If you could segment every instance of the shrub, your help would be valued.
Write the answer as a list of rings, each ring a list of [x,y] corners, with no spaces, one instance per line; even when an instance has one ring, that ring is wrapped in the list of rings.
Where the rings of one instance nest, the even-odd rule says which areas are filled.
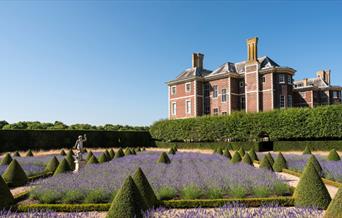
[[[233,197],[238,198],[242,198],[246,196],[247,195],[247,191],[246,188],[245,188],[242,186],[237,185],[239,186],[234,186],[230,188],[230,192],[229,192]]]
[[[332,151],[331,149],[328,155],[327,159],[331,161],[337,161],[341,160],[340,156],[339,155],[336,151],[336,149],[332,149]]]
[[[54,204],[58,202],[58,201],[62,199],[62,194],[59,192],[52,190],[49,190],[45,191],[38,196],[40,202],[44,204]]]
[[[304,171],[301,176],[298,184],[295,190],[294,195],[295,201],[295,205],[299,207],[315,207],[321,209],[326,209],[328,206],[331,200],[329,193],[315,167],[313,163],[309,161],[305,167]]]
[[[274,165],[274,160],[271,154],[270,153],[269,151],[266,155],[265,155],[272,167],[273,163]]]
[[[324,218],[336,218],[341,217],[342,213],[342,187],[340,187],[337,192],[334,198],[330,203],[325,213]]]
[[[67,160],[71,169],[74,170],[75,168],[75,161],[74,163],[75,159],[73,157],[72,153],[74,153],[70,150],[72,152],[68,152],[66,156],[66,160]]]
[[[54,156],[48,163],[45,169],[45,172],[49,172],[54,173],[55,171],[58,167],[59,163],[58,159]]]
[[[135,149],[133,148],[130,149],[132,155],[136,155]]]
[[[10,190],[2,177],[0,175],[0,210],[1,210],[8,207],[14,203],[14,199],[12,194]]]
[[[282,154],[283,153],[279,152],[278,156],[277,156],[273,165],[273,167],[274,171],[279,172],[281,172],[283,168],[287,169],[287,164],[286,160]]]
[[[158,161],[156,162],[158,163],[162,163],[167,164],[171,163],[171,162],[168,156],[165,152],[162,152]]]
[[[253,193],[256,197],[260,197],[260,198],[269,196],[271,193],[269,189],[265,186],[257,186],[253,188]]]
[[[87,164],[98,164],[99,162],[95,155],[93,155],[87,162]]]
[[[83,199],[84,201],[85,196],[81,191],[77,190],[73,190],[66,192],[63,196],[61,200],[62,203],[69,204],[82,203]]]
[[[72,149],[70,149],[67,154],[68,155],[74,156],[75,154]]]
[[[100,189],[94,189],[87,193],[84,199],[84,203],[105,203],[109,202],[112,198],[112,193],[105,192],[104,190]]]
[[[102,153],[98,159],[98,163],[103,163],[109,161],[107,159],[107,155],[106,157],[105,153]],[[94,155],[92,158],[95,157]]]
[[[112,203],[110,208],[106,217],[109,218],[116,218],[131,217],[142,218],[143,216],[142,211],[146,210],[147,208],[146,204],[137,187],[132,178],[132,177],[129,176],[124,182],[123,186],[120,188]]]
[[[15,151],[13,155],[13,157],[21,157],[20,153],[17,151]]]
[[[53,176],[57,175],[61,173],[65,173],[68,172],[72,170],[67,160],[64,158],[59,164],[53,175],[55,175]]]
[[[2,176],[6,183],[11,187],[16,187],[25,185],[28,181],[28,178],[24,171],[18,162],[14,158],[5,171]]]
[[[9,153],[6,153],[6,154],[3,159],[2,159],[0,164],[1,166],[8,165],[12,162],[13,159],[11,157]]]
[[[115,157],[113,158],[120,158],[124,156],[125,156],[125,155],[122,149],[121,148],[115,153]]]
[[[244,157],[245,153],[244,149],[241,147],[238,151],[241,157]]]
[[[223,156],[228,157],[226,158],[231,159],[232,158],[231,153],[230,153],[228,148],[226,148],[223,153]]]
[[[91,152],[93,151],[89,151],[86,157],[86,161],[90,161],[88,160],[93,156],[95,155]]]
[[[323,170],[320,164],[314,155],[311,155],[309,159],[308,160],[306,165],[311,162],[314,166],[317,172],[320,176],[323,176],[324,175]]]
[[[152,208],[158,204],[158,201],[156,196],[149,182],[140,167],[139,167],[135,173],[133,177],[133,179],[137,187],[145,201],[148,208]]]
[[[273,190],[275,194],[279,196],[287,194],[290,194],[291,192],[289,185],[286,184],[281,182],[278,182],[274,183],[274,190]]]
[[[235,151],[231,160],[230,159],[231,163],[233,163],[234,164],[240,162],[242,159],[239,152]]]
[[[308,145],[307,147],[306,145],[304,152],[303,150],[303,154],[311,154],[311,150]]]
[[[270,164],[269,160],[266,155],[265,155],[260,164],[259,168],[262,168],[273,171],[273,169],[271,163]]]
[[[208,189],[206,194],[209,199],[219,199],[223,197],[223,193],[221,189],[219,188],[212,187],[214,188],[210,188]]]
[[[65,156],[66,156],[66,153],[63,148],[60,153],[60,155]]]
[[[328,151],[332,149],[334,149],[342,151],[342,141],[340,140],[323,139],[312,141],[293,141],[296,140],[301,140],[299,139],[294,139],[291,141],[274,141],[274,151],[303,151],[307,145],[308,146],[313,150],[317,150]]]
[[[30,157],[34,156],[32,151],[30,150],[28,150],[27,154],[26,152],[26,157]]]
[[[177,193],[177,191],[172,187],[166,186],[164,186],[160,188],[157,193],[157,196],[159,200],[169,200],[175,197]]]
[[[196,199],[200,197],[202,193],[200,188],[198,186],[194,185],[188,185],[184,187],[183,188],[181,191],[181,198],[184,199]]]
[[[253,166],[253,163],[248,153],[245,153],[244,157],[242,158],[242,162],[249,165]]]
[[[176,152],[173,148],[170,148],[168,152],[168,154],[170,154],[174,155]]]
[[[109,154],[112,160],[115,156],[115,153],[113,149],[110,149]]]
[[[223,152],[222,148],[218,148],[216,153],[219,153],[217,154],[222,155],[223,153]]]
[[[112,159],[110,154],[107,149],[106,149],[104,153],[106,157],[106,160],[109,161]]]
[[[124,154],[125,156],[132,155],[131,151],[132,150],[127,147],[124,152]]]
[[[257,162],[259,160],[254,149],[255,148],[251,148],[249,152],[248,153],[252,161],[256,160]]]

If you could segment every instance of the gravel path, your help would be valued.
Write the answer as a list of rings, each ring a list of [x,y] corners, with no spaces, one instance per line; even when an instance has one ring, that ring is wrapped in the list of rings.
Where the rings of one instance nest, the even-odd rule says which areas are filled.
[[[10,190],[13,196],[17,195],[30,190],[32,187],[33,186],[22,186],[24,187],[20,187],[14,188]]]

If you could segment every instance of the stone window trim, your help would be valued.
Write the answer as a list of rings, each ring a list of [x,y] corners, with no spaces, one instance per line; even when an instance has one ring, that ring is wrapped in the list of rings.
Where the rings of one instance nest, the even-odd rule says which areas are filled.
[[[221,92],[221,102],[227,102],[227,93],[226,89],[222,89]]]
[[[172,115],[176,115],[177,113],[177,106],[176,102],[172,102],[171,105],[172,105],[171,112]]]
[[[191,109],[192,111],[191,104],[191,100],[185,100],[185,105],[186,105],[185,109],[185,113],[187,114],[191,114]]]
[[[171,86],[171,95],[176,95],[176,86]]]
[[[191,92],[191,82],[187,82],[186,84],[185,82],[185,92],[188,92],[186,93]]]
[[[218,96],[218,86],[217,85],[213,85],[213,98],[217,98]]]

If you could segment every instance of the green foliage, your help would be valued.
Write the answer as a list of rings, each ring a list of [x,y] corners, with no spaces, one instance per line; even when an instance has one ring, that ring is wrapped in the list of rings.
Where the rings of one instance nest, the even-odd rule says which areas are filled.
[[[238,151],[241,157],[244,157],[245,153],[244,149],[241,147]]]
[[[278,196],[280,196],[284,195],[289,194],[291,193],[290,186],[284,183],[280,182],[275,182],[274,185],[274,191],[273,189],[274,193]]]
[[[53,175],[55,175],[53,176],[57,175],[61,173],[65,173],[68,172],[72,170],[70,166],[68,161],[67,161],[65,157],[59,164]]]
[[[159,159],[158,159],[157,163],[159,163],[170,164],[171,162],[168,156],[165,152],[162,152]]]
[[[217,154],[222,155],[223,155],[223,151],[222,148],[218,148],[216,152]]]
[[[209,199],[219,199],[223,197],[223,193],[222,189],[218,188],[208,188],[208,190],[206,194]]]
[[[328,155],[327,159],[331,161],[337,161],[341,160],[341,159],[339,155],[336,151],[337,150],[334,149],[330,150],[330,151]]]
[[[65,156],[66,156],[66,153],[63,148],[60,153],[60,155]]]
[[[259,198],[266,197],[272,194],[271,193],[271,192],[268,187],[264,186],[257,186],[253,188],[253,192],[254,196],[255,196]]]
[[[30,157],[34,156],[32,151],[30,150],[28,150],[27,154],[26,152],[26,157]]]
[[[304,150],[306,146],[310,146],[311,149],[314,150],[328,151],[332,149],[334,149],[342,151],[342,140],[330,140],[326,139],[328,140],[305,141],[275,141],[274,144],[274,151],[302,151]]]
[[[202,192],[200,188],[198,186],[194,185],[188,185],[184,187],[183,188],[181,191],[181,198],[184,199],[195,199],[199,198],[202,194]]]
[[[113,159],[115,156],[115,151],[112,149],[110,149],[109,154],[111,159]]]
[[[315,168],[313,162],[308,162],[305,168],[303,173],[300,178],[299,182],[295,190],[294,195],[295,201],[295,205],[299,207],[313,207],[321,209],[326,209],[328,206],[331,200],[329,193],[322,180]]]
[[[177,191],[172,187],[167,186],[163,186],[158,190],[157,194],[157,198],[160,200],[168,200],[173,198],[176,197]]]
[[[17,151],[16,150],[13,154],[13,157],[21,157],[20,153]]]
[[[242,158],[242,162],[249,165],[253,166],[253,163],[248,153],[245,153],[244,157]]]
[[[231,196],[238,198],[242,198],[246,196],[247,195],[247,191],[245,187],[238,185],[236,186],[231,187],[230,192],[229,192]]]
[[[114,158],[120,158],[124,156],[125,156],[125,155],[122,149],[120,148],[115,154]]]
[[[273,167],[274,171],[279,172],[281,172],[284,168],[287,169],[287,164],[286,160],[282,154],[283,153],[279,152],[278,156],[277,156],[273,165]]]
[[[62,203],[69,204],[75,204],[82,203],[85,197],[83,193],[81,191],[77,190],[73,190],[66,192],[63,196],[61,200]]]
[[[74,156],[75,154],[71,148],[67,153],[67,157],[69,155],[70,156]]]
[[[107,161],[113,160],[112,159],[112,158],[108,150],[106,149],[104,153],[106,157]]]
[[[106,154],[104,153],[102,153],[98,159],[98,163],[103,163],[108,161],[107,158]],[[94,155],[92,158],[95,157]]]
[[[239,152],[235,151],[231,160],[230,159],[231,163],[233,163],[234,164],[240,162],[242,159]]]
[[[95,155],[93,155],[87,162],[87,164],[98,164],[99,162]]]
[[[320,164],[314,155],[313,156],[312,154],[308,160],[306,165],[307,165],[311,162],[314,166],[316,170],[317,173],[321,176],[323,176],[324,175],[323,170]]]
[[[228,157],[226,158],[231,159],[232,158],[231,153],[230,153],[228,148],[226,148],[223,152],[223,156]]]
[[[71,169],[74,170],[75,168],[75,161],[74,163],[75,159],[73,157],[73,153],[71,149],[67,154],[65,159],[67,160]]]
[[[324,218],[338,218],[342,217],[342,187],[340,187],[337,192],[334,198],[330,203],[324,215]]]
[[[173,149],[175,148],[170,148],[168,152],[168,154],[171,154],[173,155],[177,152]]]
[[[87,193],[86,197],[84,199],[84,203],[104,203],[108,202],[112,199],[113,195],[113,194],[103,191],[105,190],[99,189],[94,189]]]
[[[259,160],[256,153],[254,148],[251,148],[248,152],[249,155],[253,162],[255,160],[258,161]]]
[[[136,155],[135,149],[133,148],[130,149],[132,155]]]
[[[269,151],[266,155],[265,155],[272,167],[273,163],[274,165],[274,161],[273,157]]]
[[[8,153],[6,153],[6,154],[1,161],[0,166],[9,165],[12,161],[14,159],[12,159],[10,154]]]
[[[124,154],[125,156],[132,155],[131,149],[127,147],[124,152]]]
[[[58,201],[62,199],[62,194],[59,192],[52,190],[49,190],[45,191],[38,196],[39,201],[44,204],[54,204],[58,202]]]
[[[59,163],[58,159],[54,156],[48,163],[45,169],[45,173],[46,172],[54,173],[55,171],[58,167]]]
[[[88,160],[93,156],[94,156],[93,152],[91,151],[90,150],[87,154],[86,159],[86,161],[90,161]]]
[[[149,182],[140,167],[139,167],[135,173],[133,177],[133,179],[141,195],[144,199],[148,208],[152,208],[156,206],[158,203],[157,197],[156,196]]]
[[[0,175],[0,210],[1,210],[8,207],[14,203],[14,199],[12,193],[11,194],[10,190],[2,177]]]
[[[132,178],[132,177],[129,176],[124,182],[123,186],[120,189],[114,199],[106,217],[109,218],[117,218],[130,217],[143,218],[142,211],[147,210],[147,206],[136,185]]]
[[[273,171],[273,169],[271,163],[270,164],[269,160],[266,155],[265,155],[260,164],[259,168],[262,168]]]
[[[16,187],[25,185],[28,181],[28,178],[24,171],[18,162],[14,158],[5,171],[2,176],[6,183],[11,187]]]
[[[312,154],[311,150],[308,145],[307,147],[306,145],[304,152],[303,150],[303,154]]]

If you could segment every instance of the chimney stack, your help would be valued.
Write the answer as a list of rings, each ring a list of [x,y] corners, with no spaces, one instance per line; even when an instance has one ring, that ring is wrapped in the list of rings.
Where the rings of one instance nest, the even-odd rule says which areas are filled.
[[[203,63],[204,55],[200,53],[193,53],[192,56],[192,67],[195,68],[203,69]]]
[[[247,57],[248,55],[247,61],[250,62],[256,62],[257,60],[257,48],[258,38],[256,37],[252,38],[251,38],[247,40]]]
[[[330,71],[329,69],[327,70],[321,70],[317,72],[316,71],[316,76],[320,78],[328,85],[330,85]]]

